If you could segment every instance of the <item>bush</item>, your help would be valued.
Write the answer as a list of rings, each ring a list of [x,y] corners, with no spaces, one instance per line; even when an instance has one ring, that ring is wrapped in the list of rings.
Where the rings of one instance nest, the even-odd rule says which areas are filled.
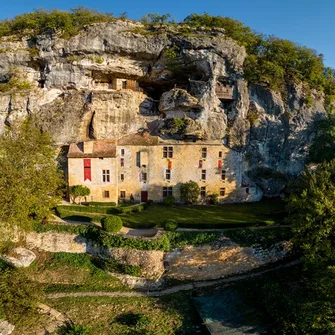
[[[114,216],[109,216],[102,219],[101,222],[103,229],[107,232],[118,232],[121,230],[122,226],[122,221],[120,217]]]
[[[89,206],[104,207],[115,207],[116,205],[116,203],[114,202],[88,202],[87,205]]]
[[[212,204],[215,205],[219,203],[219,198],[218,194],[211,194],[207,196],[207,202],[208,204]]]
[[[134,327],[138,329],[141,328],[145,327],[149,325],[150,321],[149,317],[144,314],[140,314],[129,313],[121,315],[116,319],[116,322],[129,327]]]
[[[174,220],[170,220],[172,219],[165,221],[163,224],[163,228],[168,231],[175,231],[178,227],[178,223]]]
[[[123,264],[119,263],[116,259],[112,258],[109,259],[104,261],[103,262],[103,268],[108,271],[113,272],[125,274],[132,276],[139,277],[142,275],[142,271],[140,267],[141,266],[135,265]]]
[[[190,181],[181,185],[180,192],[181,199],[187,204],[193,204],[197,202],[200,194],[200,189],[199,185],[195,182],[190,180]]]
[[[61,335],[91,335],[91,333],[86,326],[73,324],[69,322],[67,323],[59,329],[58,334]]]
[[[164,198],[164,204],[169,205],[167,206],[171,206],[175,204],[176,200],[174,196],[168,196]]]

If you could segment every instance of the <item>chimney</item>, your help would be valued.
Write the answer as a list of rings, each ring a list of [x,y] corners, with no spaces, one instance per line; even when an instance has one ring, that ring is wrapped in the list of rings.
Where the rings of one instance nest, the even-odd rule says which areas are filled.
[[[87,154],[92,154],[93,152],[93,146],[94,142],[92,141],[87,141],[89,142],[84,142],[84,153]]]

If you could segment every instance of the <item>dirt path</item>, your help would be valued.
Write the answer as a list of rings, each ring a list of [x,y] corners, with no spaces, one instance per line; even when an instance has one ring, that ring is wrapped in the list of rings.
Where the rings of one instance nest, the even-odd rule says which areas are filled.
[[[186,291],[198,288],[208,287],[216,285],[234,282],[242,280],[259,276],[272,271],[296,265],[300,263],[300,260],[298,259],[285,264],[282,264],[274,268],[266,269],[256,272],[248,273],[220,279],[208,281],[200,281],[176,286],[166,289],[158,291],[146,292],[118,292],[120,291],[112,292],[78,292],[46,294],[46,298],[50,299],[54,299],[70,297],[95,297],[99,296],[112,297],[140,297],[144,296],[149,297],[157,297],[166,295],[182,291]]]

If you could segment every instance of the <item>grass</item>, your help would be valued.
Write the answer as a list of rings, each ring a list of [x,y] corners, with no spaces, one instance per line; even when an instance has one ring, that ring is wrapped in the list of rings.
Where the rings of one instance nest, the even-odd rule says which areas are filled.
[[[39,252],[37,259],[32,265],[24,270],[29,278],[34,281],[39,282],[46,293],[61,292],[99,291],[125,291],[129,290],[127,287],[123,286],[119,280],[107,274],[99,267],[99,263],[86,254],[55,253]]]
[[[196,334],[201,325],[191,300],[191,292],[181,292],[183,293],[174,294],[160,298],[150,298],[146,297],[126,298],[94,297],[69,298],[55,299],[48,299],[46,303],[57,310],[64,313],[72,319],[75,323],[82,324],[88,327],[92,334],[107,335],[111,334],[115,335],[156,334],[164,335],[181,334]],[[122,324],[118,321],[126,314],[143,314],[149,317],[149,324],[140,329]]]
[[[211,206],[175,206],[171,207],[159,204],[153,204],[147,209],[138,213],[124,214],[120,215],[125,226],[129,227],[138,228],[152,227],[156,225],[161,226],[165,220],[171,219],[177,221],[180,227],[189,228],[228,228],[235,227],[264,226],[282,223],[285,215],[284,210],[285,205],[283,201],[279,200],[266,200],[260,202],[252,203],[230,204]]]
[[[122,219],[124,226],[135,228],[150,228],[156,226],[161,226],[166,220],[171,219],[177,221],[180,227],[189,228],[228,228],[258,226],[264,226],[282,223],[285,216],[285,203],[281,200],[276,199],[272,200],[264,200],[259,202],[251,203],[228,204],[212,206],[207,205],[199,206],[168,206],[161,204],[153,204],[146,209],[140,212],[130,213],[124,213],[119,215]],[[70,210],[64,206],[58,209],[58,215],[63,219],[87,222],[99,222],[103,215],[94,213],[85,212],[84,216]],[[85,211],[89,210],[89,206],[86,210]]]

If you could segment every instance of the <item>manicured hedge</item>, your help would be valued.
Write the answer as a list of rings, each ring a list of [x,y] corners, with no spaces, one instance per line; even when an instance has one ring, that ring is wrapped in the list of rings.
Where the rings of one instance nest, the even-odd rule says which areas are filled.
[[[106,232],[118,232],[121,230],[122,226],[122,220],[120,217],[114,216],[110,216],[106,217],[101,220],[101,224],[103,228]]]
[[[116,203],[114,202],[88,202],[87,204],[88,206],[99,207],[115,207],[116,205]]]

